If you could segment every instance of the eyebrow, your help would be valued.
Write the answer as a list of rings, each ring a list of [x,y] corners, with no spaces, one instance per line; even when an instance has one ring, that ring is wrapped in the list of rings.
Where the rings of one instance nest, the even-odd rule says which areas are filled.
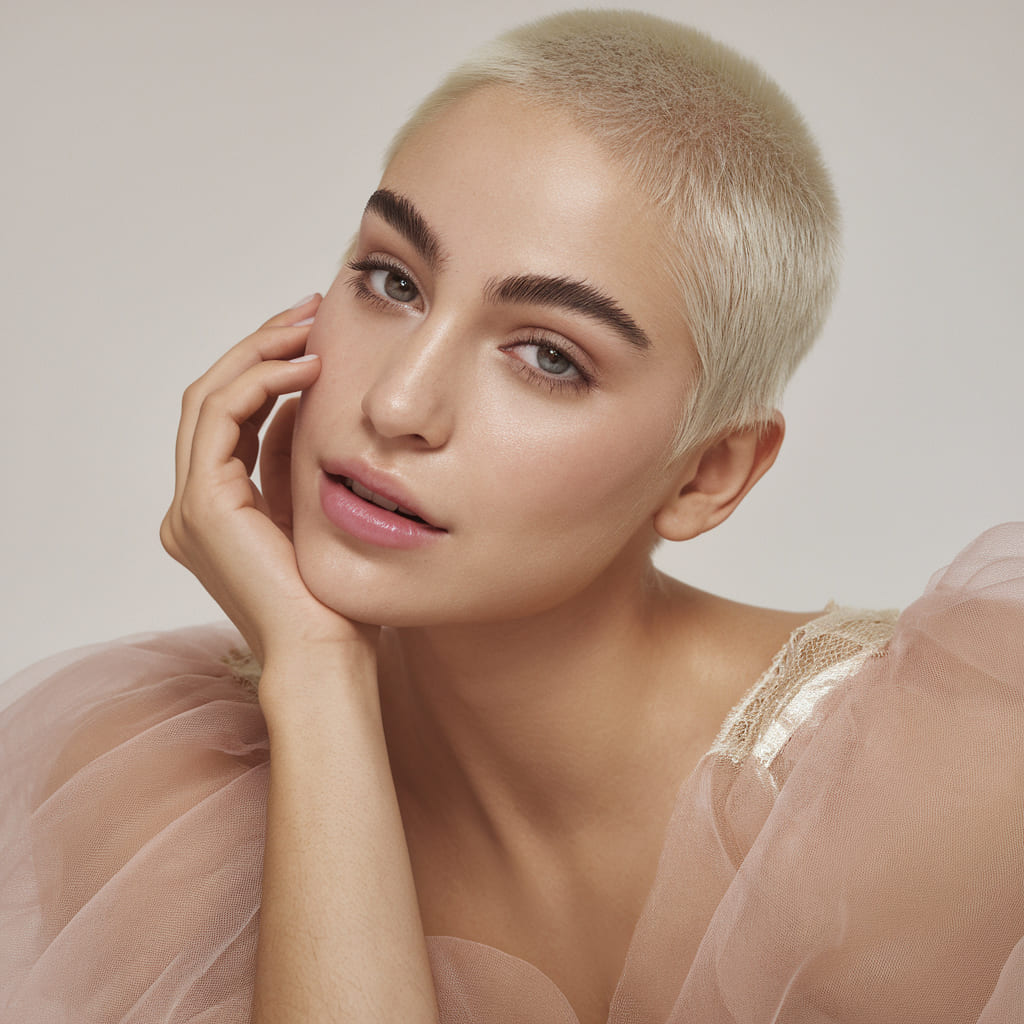
[[[522,275],[491,282],[486,286],[485,297],[491,303],[537,304],[557,307],[580,313],[611,328],[632,345],[642,350],[650,349],[651,345],[650,337],[614,300],[594,287],[583,282],[564,277],[553,277],[538,275]]]
[[[582,314],[611,328],[633,346],[643,351],[651,347],[650,337],[615,300],[587,283],[565,277],[528,274],[490,281],[485,287],[485,300],[492,304],[532,304],[555,307]],[[364,211],[376,214],[410,242],[432,271],[436,270],[448,259],[439,239],[422,215],[408,198],[383,187],[375,191],[368,200]]]
[[[426,221],[409,199],[388,189],[378,189],[370,196],[364,211],[374,213],[405,237],[414,247],[432,271],[437,270],[446,260],[446,256],[438,238]]]

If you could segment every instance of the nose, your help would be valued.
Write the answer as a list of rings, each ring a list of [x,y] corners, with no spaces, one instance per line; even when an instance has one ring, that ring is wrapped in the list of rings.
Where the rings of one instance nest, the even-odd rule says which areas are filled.
[[[383,353],[374,378],[364,395],[361,406],[364,415],[374,431],[386,439],[413,438],[431,448],[441,447],[449,438],[454,425],[454,390],[456,386],[455,354],[443,328],[429,329],[422,324],[419,329],[400,339],[396,339]]]

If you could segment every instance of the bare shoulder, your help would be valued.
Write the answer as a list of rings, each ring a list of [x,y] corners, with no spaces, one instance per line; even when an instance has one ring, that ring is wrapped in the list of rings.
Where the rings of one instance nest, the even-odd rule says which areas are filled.
[[[670,610],[671,630],[697,659],[701,675],[708,677],[725,677],[753,684],[767,668],[795,631],[824,614],[824,610],[795,611],[767,608],[734,601],[690,586],[665,576],[661,582]]]
[[[805,611],[791,611],[748,605],[708,595],[714,605],[712,620],[720,633],[719,640],[723,652],[731,663],[733,670],[745,675],[752,683],[767,669],[777,654],[788,642],[792,634],[823,614],[823,610]]]
[[[666,670],[685,686],[684,706],[699,710],[705,719],[705,738],[713,737],[730,711],[740,702],[770,667],[795,632],[823,614],[823,610],[795,611],[766,608],[737,602],[700,590],[667,577],[660,580],[669,613],[662,636]]]

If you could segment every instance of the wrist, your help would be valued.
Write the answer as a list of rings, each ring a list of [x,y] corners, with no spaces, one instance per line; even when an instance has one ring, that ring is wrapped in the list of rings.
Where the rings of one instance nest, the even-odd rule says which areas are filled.
[[[270,647],[266,652],[259,687],[259,701],[269,726],[295,720],[310,721],[337,708],[351,713],[354,700],[380,713],[377,689],[377,660],[375,646],[359,640],[340,642],[309,642]]]

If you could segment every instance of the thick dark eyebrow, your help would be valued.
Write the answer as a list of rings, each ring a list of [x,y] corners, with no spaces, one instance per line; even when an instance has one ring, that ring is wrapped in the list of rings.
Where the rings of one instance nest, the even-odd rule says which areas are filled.
[[[552,306],[580,313],[610,327],[632,345],[641,350],[650,349],[651,341],[647,334],[615,300],[584,282],[562,276],[521,275],[487,283],[484,299],[493,304],[507,303]],[[438,238],[423,216],[408,198],[383,187],[375,191],[368,200],[364,211],[376,214],[410,242],[433,272],[448,259]]]
[[[632,345],[644,351],[651,347],[650,337],[613,299],[586,283],[568,278],[537,275],[522,275],[491,282],[485,287],[485,298],[492,303],[534,304],[557,307],[580,313],[610,327]]]
[[[446,256],[436,235],[410,200],[404,196],[387,189],[379,189],[370,196],[365,208],[365,212],[371,212],[377,215],[407,239],[425,261],[430,270],[435,271],[445,262]]]

